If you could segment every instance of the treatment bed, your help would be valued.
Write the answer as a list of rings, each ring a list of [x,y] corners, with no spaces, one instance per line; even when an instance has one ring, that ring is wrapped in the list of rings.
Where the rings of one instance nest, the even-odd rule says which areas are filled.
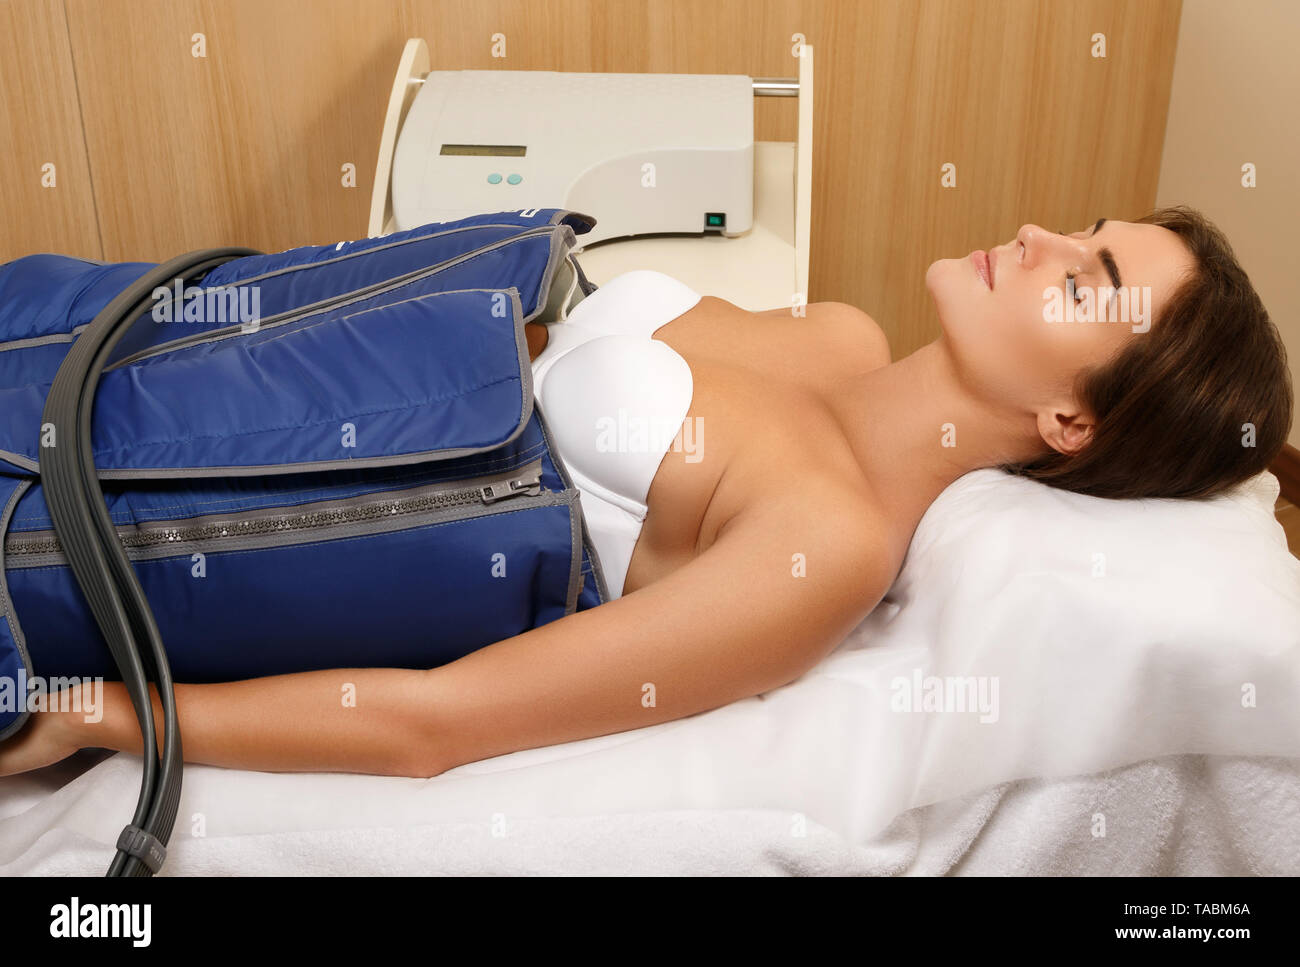
[[[1211,501],[1108,501],[1056,490],[991,469],[965,475],[944,491],[920,523],[897,581],[881,605],[821,664],[792,684],[685,720],[470,763],[428,780],[348,775],[279,775],[190,766],[165,875],[208,874],[1025,874],[1300,874],[1300,568],[1271,512],[1279,484],[1268,472]],[[138,757],[87,750],[60,764],[0,783],[0,872],[13,875],[102,873],[138,782]]]

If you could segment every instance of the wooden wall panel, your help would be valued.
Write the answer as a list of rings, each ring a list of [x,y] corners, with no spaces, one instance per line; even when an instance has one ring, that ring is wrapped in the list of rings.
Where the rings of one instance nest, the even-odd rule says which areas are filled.
[[[394,67],[404,41],[393,5],[359,0],[68,0],[70,26],[79,72],[97,82],[82,87],[88,145],[98,193],[107,258],[160,260],[202,246],[236,244],[269,250],[363,236],[383,110]],[[357,187],[343,187],[342,165],[356,165]],[[192,36],[204,34],[207,57],[194,57]]]
[[[819,79],[816,130],[817,156],[810,288],[815,298],[849,301],[869,311],[885,326],[897,359],[938,334],[938,319],[922,281],[929,262],[1008,242],[1023,223],[1034,222],[1055,230],[1079,230],[1103,215],[1119,219],[1138,218],[1154,205],[1179,19],[1180,2],[1131,3],[1117,0],[1067,4],[1026,0],[931,0],[917,4],[879,3],[845,4],[841,23],[825,32],[809,32],[816,49]],[[1106,35],[1107,58],[1091,57],[1091,38],[1097,31]],[[956,188],[941,187],[941,166],[956,164]]]
[[[86,258],[101,258],[102,252],[78,103],[77,88],[62,0],[3,0],[0,9],[0,159],[0,263],[32,252],[53,251]],[[43,165],[53,164],[53,187],[43,186]]]
[[[889,333],[896,359],[935,336],[938,322],[922,283],[928,262],[1005,242],[1026,221],[1075,230],[1098,217],[1135,218],[1154,204],[1181,0],[1055,2],[1049,0],[283,0],[66,0],[106,259],[162,258],[203,245],[244,244],[267,250],[362,236],[377,145],[391,75],[407,36],[425,36],[437,68],[796,74],[791,35],[801,31],[818,52],[811,299],[854,302],[873,314]],[[759,140],[793,139],[796,104],[785,99],[760,99],[756,119]],[[190,36],[201,31],[207,36],[208,58],[192,58]],[[341,187],[340,166],[349,160],[357,167],[357,187]],[[956,164],[957,188],[940,187],[941,166]],[[1107,58],[1090,57],[1091,37],[1106,34]],[[506,34],[507,58],[491,57],[491,37]]]

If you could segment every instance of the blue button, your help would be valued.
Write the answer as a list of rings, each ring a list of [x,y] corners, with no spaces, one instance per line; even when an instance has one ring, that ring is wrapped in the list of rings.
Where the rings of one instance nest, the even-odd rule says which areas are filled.
[[[497,173],[492,173],[487,176],[488,183],[493,184],[497,184],[501,182],[502,178],[501,174]]]
[[[513,185],[517,185],[522,181],[522,177],[516,173],[512,173],[506,179],[509,184]]]

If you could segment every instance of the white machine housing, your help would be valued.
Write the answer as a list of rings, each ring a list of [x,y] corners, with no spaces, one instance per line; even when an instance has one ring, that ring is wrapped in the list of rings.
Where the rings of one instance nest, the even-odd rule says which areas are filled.
[[[596,217],[596,228],[579,240],[583,247],[608,239],[659,233],[715,233],[737,237],[752,228],[754,211],[754,130],[753,79],[746,75],[589,73],[461,70],[428,72],[403,122],[392,159],[391,204],[396,231],[492,211],[553,207],[580,211]]]

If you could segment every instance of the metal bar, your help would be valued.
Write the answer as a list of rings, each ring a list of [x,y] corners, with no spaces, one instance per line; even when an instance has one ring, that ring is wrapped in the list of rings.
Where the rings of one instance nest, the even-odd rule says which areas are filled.
[[[754,96],[770,96],[797,97],[799,93],[799,82],[797,78],[756,77],[752,79],[753,92]]]
[[[797,97],[799,93],[799,83],[797,78],[752,78],[753,95],[758,96],[770,96]],[[424,84],[428,75],[408,78],[407,84],[417,86]]]

